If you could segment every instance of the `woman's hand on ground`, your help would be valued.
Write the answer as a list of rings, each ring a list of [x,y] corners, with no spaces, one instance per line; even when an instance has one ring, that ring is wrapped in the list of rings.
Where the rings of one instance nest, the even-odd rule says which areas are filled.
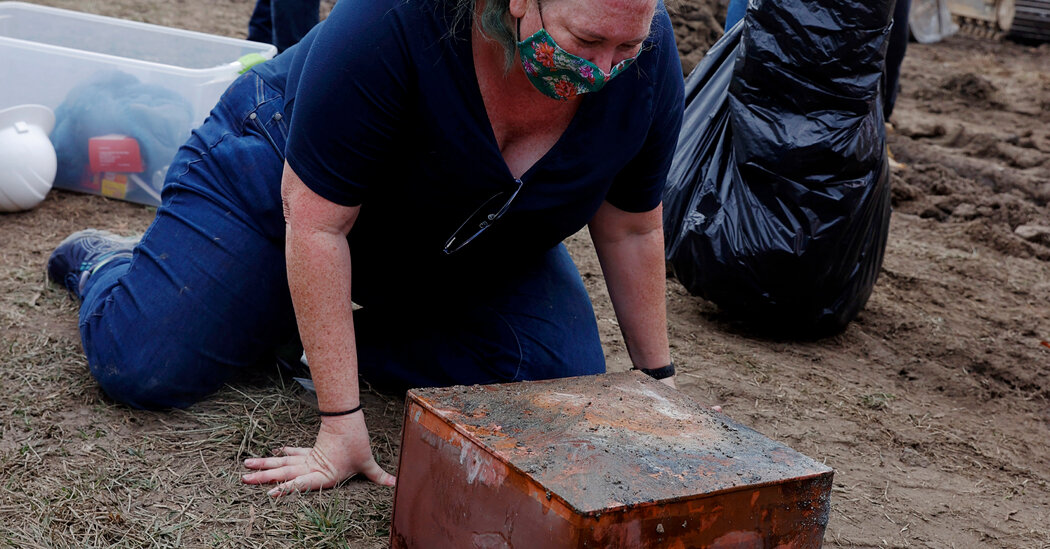
[[[279,450],[277,457],[245,459],[244,466],[258,471],[243,475],[242,481],[247,484],[281,483],[267,493],[271,496],[276,497],[287,494],[329,488],[356,474],[362,474],[377,484],[393,487],[396,479],[379,466],[372,453],[363,413],[356,413],[346,416],[323,418],[315,445],[311,448],[284,447]]]

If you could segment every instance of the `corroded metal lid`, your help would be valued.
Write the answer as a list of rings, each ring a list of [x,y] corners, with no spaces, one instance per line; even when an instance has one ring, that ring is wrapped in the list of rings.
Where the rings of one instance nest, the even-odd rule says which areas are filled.
[[[408,396],[514,469],[519,470],[581,514],[605,512],[618,508],[703,497],[716,493],[832,474],[832,469],[721,415],[637,371],[604,375],[485,386],[413,389]]]

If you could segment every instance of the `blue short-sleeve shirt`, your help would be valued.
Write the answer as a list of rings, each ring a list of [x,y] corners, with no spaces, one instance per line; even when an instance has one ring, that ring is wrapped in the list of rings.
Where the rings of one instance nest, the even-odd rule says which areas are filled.
[[[360,290],[370,294],[392,284],[443,287],[453,284],[473,285],[502,269],[512,269],[516,261],[547,250],[585,226],[605,199],[626,212],[648,211],[658,206],[681,124],[683,77],[669,17],[662,8],[657,11],[650,36],[636,62],[599,92],[585,95],[574,118],[554,147],[522,176],[523,188],[503,218],[461,251],[449,256],[441,252],[447,239],[479,206],[495,194],[517,186],[502,157],[490,125],[474,71],[468,23],[455,25],[454,2],[439,0],[340,0],[327,18],[298,45],[255,69],[269,82],[284,89],[291,120],[286,155],[289,165],[314,192],[338,204],[362,207],[350,237],[356,301]]]

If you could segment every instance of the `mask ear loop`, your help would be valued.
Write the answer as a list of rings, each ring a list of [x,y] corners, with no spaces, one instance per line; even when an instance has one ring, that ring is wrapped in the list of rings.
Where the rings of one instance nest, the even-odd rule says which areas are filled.
[[[516,38],[516,42],[520,43],[521,39],[520,27],[521,23],[521,18],[517,18]],[[545,24],[542,17],[542,9],[541,4],[539,0],[537,0],[537,7],[540,19],[541,19],[541,28],[545,28]]]

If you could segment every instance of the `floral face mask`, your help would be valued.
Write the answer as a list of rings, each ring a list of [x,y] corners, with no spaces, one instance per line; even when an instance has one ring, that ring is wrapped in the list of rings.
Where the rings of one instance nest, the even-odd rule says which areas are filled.
[[[554,99],[566,100],[584,93],[597,92],[611,79],[622,72],[635,61],[637,55],[619,62],[607,74],[592,62],[563,50],[542,26],[540,30],[524,40],[518,42],[519,56],[525,73],[533,85],[543,94]],[[520,18],[517,22],[517,35],[520,40]],[[542,11],[539,11],[542,25]]]

